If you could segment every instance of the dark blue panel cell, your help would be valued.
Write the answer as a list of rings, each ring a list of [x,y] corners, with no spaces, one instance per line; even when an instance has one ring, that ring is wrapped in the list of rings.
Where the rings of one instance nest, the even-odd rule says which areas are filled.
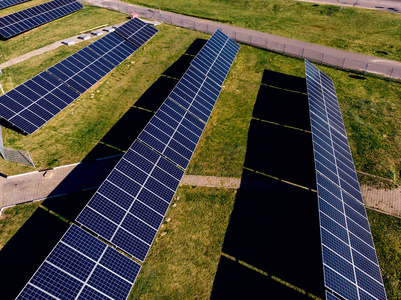
[[[145,186],[147,189],[152,191],[157,195],[168,203],[170,203],[175,193],[175,191],[173,191],[157,181],[151,177],[150,177],[146,183]]]
[[[351,207],[361,215],[366,218],[367,218],[366,211],[364,207],[361,203],[357,201],[352,197],[347,194],[348,193],[343,193],[343,200],[347,205]]]
[[[157,230],[156,230],[145,223],[136,217],[130,214],[128,214],[121,225],[122,229],[123,228],[141,240],[147,243],[147,244],[151,244],[157,232]]]
[[[156,153],[148,147],[142,143],[137,140],[131,145],[130,149],[138,153],[142,156],[146,158],[148,160],[154,163],[156,163],[158,160],[160,156],[160,155]]]
[[[117,228],[117,225],[112,222],[91,209],[86,206],[77,218],[76,221],[81,224],[95,232],[104,238],[110,240]]]
[[[138,239],[133,236],[129,233],[123,229],[120,228],[114,237],[111,242],[118,247],[122,249],[131,255],[143,262],[145,258],[150,247],[151,246]]]
[[[321,228],[321,230],[322,244],[326,246],[335,252],[340,256],[345,259],[349,262],[352,263],[351,250],[350,246],[346,244],[332,234],[328,231],[323,228]]]
[[[118,206],[114,203],[110,201],[99,193],[96,193],[87,205],[105,217],[118,224],[121,222],[125,215],[125,210]],[[113,200],[112,197],[111,200]]]
[[[315,163],[316,171],[320,172],[322,174],[334,183],[338,185],[339,185],[339,180],[338,175],[327,168],[320,163],[319,161],[315,160]],[[327,161],[327,165],[330,166],[328,162]]]
[[[159,181],[168,187],[173,190],[175,190],[178,188],[179,180],[178,180],[159,168],[155,168],[151,175],[151,176]]]
[[[144,131],[142,131],[138,137],[138,139],[147,144],[147,145],[161,153],[163,153],[163,152],[166,147],[166,145],[159,140],[155,138],[155,137]]]
[[[155,194],[157,192],[155,191],[150,191],[146,189],[142,189],[137,198],[141,202],[146,205],[158,212],[159,214],[164,215],[166,212],[169,206],[169,202],[167,202]]]
[[[134,283],[138,274],[140,270],[141,266],[124,255],[120,253],[109,247],[108,247],[106,251],[102,257],[100,264],[115,273],[132,283]]]
[[[327,216],[322,213],[320,213],[320,225],[328,231],[340,239],[345,243],[348,244],[348,237],[347,230],[343,227]]]
[[[191,157],[193,153],[194,152],[188,149],[187,148],[176,141],[172,139],[169,144],[168,146],[175,151],[185,158],[189,160]]]
[[[172,136],[175,131],[175,128],[171,127],[172,126],[166,123],[162,120],[157,117],[155,117],[151,119],[150,123],[157,128],[166,134],[166,135],[171,136]]]
[[[184,157],[171,148],[167,147],[163,153],[166,157],[172,161],[177,164],[185,170],[189,163],[189,159]]]
[[[323,187],[334,195],[338,198],[340,199],[342,198],[340,190],[340,188],[330,181],[323,176],[317,173],[316,175],[317,179],[317,183]]]
[[[357,190],[353,187],[350,185],[345,181],[340,178],[340,182],[341,188],[347,192],[360,202],[363,203],[363,201],[361,193],[359,189]]]
[[[130,210],[130,213],[142,220],[146,223],[157,229],[160,225],[163,219],[163,215],[160,214],[153,209],[139,201],[135,201],[132,206]]]
[[[69,245],[73,248],[87,256],[96,261],[99,259],[107,245],[96,238],[92,235],[81,229],[75,225],[72,225],[60,241],[64,242]]]
[[[48,111],[40,106],[36,104],[31,104],[33,105],[29,106],[29,110],[35,114],[35,115],[42,116],[40,117],[46,120],[46,121],[51,119],[54,115],[52,114]]]
[[[129,149],[125,154],[123,158],[123,160],[124,160],[133,164],[134,164],[142,170],[143,172],[148,173],[153,169],[154,165],[155,164],[151,162],[141,155],[136,152]]]
[[[196,143],[197,143],[199,139],[202,134],[204,127],[200,128],[193,123],[189,120],[189,116],[186,116],[186,118],[182,120],[182,122],[180,126],[178,127],[178,131],[184,134],[184,132],[187,132],[187,130],[194,134],[193,138]]]
[[[358,224],[347,218],[348,230],[354,234],[365,242],[369,244],[370,246],[374,247],[372,236],[370,232],[371,231],[368,231],[359,226]]]
[[[347,205],[345,205],[345,212],[346,216],[365,229],[365,230],[370,231],[369,223],[368,220],[353,209]]]
[[[326,266],[324,266],[324,272],[325,286],[326,286],[341,296],[346,299],[358,299],[358,296],[357,289],[356,285],[346,279],[339,274],[332,270]]]
[[[354,264],[356,267],[363,271],[367,274],[375,279],[380,282],[382,282],[381,272],[380,271],[379,266],[368,259],[364,256],[354,250],[352,252]]]
[[[35,114],[27,109],[20,111],[19,115],[33,124],[38,128],[42,126],[46,121]]]
[[[116,170],[113,170],[110,174],[107,179],[109,181],[123,190],[129,194],[135,196],[138,190],[138,183],[135,182],[131,179],[127,177],[127,176]]]
[[[16,115],[8,120],[17,127],[30,134],[34,132],[39,128],[25,119],[18,115]]]
[[[167,144],[171,138],[171,136],[170,136],[155,126],[151,123],[148,123],[144,129],[146,132],[162,142],[163,144]]]
[[[45,291],[59,298],[66,299],[74,299],[80,290],[83,285],[83,283],[72,277],[68,275],[62,271],[49,264],[44,262],[39,269],[31,279],[30,282]]]
[[[46,260],[51,263],[84,282],[89,276],[95,266],[95,262],[87,258],[83,255],[74,250],[68,246],[62,243],[58,243]]]
[[[338,210],[320,197],[318,199],[319,206],[319,210],[324,213],[338,223],[344,227],[346,227],[346,221],[343,212]]]
[[[87,285],[85,285],[77,300],[85,300],[89,299],[104,300],[109,300],[110,298],[104,295],[98,291],[92,288]]]
[[[358,286],[359,286],[377,299],[386,299],[386,295],[382,280],[379,282],[376,281],[362,272],[360,270],[356,269],[356,277],[358,282]]]
[[[135,185],[136,190],[131,190],[131,191],[133,195],[131,195],[119,188],[115,185],[108,181],[105,181],[101,186],[97,192],[98,193],[104,196],[112,201],[116,204],[124,208],[124,209],[128,209],[134,200],[134,196],[138,193],[140,189],[140,185]]]
[[[353,265],[349,262],[340,257],[340,256],[328,248],[324,246],[322,247],[323,257],[323,263],[327,265],[332,269],[336,271],[345,277],[349,280],[355,283],[355,277]]]
[[[57,96],[52,94],[48,94],[43,98],[38,101],[37,102],[38,104],[42,106],[42,103],[46,103],[47,102],[52,104],[52,105],[57,107],[58,108],[57,112],[61,111],[63,109],[68,105],[58,97]],[[43,102],[42,99],[44,99],[46,102]]]
[[[7,107],[5,108],[9,111],[12,111],[11,114],[12,115],[21,111],[26,107],[20,104],[15,100],[10,97],[7,92],[7,94],[4,95],[0,97],[0,102],[2,106]]]
[[[166,160],[162,158],[161,158],[157,164],[157,166],[172,176],[179,181],[180,181],[184,173],[184,171],[179,168]]]
[[[32,299],[39,300],[54,300],[54,298],[45,293],[29,284],[24,287],[24,288],[21,292],[16,299],[17,300],[34,300]]]
[[[123,159],[116,165],[115,170],[118,170],[131,179],[135,181],[141,185],[145,182],[148,176],[149,175],[145,172],[141,170],[136,166],[132,163],[127,161]]]
[[[0,103],[0,116],[8,120],[8,119],[12,118],[15,114],[16,113],[12,111],[5,106]]]
[[[59,111],[60,113],[60,108],[56,106],[44,98],[42,98],[36,102],[36,105],[32,105],[33,110],[34,108],[34,107],[38,105],[53,115],[56,115]],[[45,97],[48,99],[49,99],[49,97]],[[46,114],[43,115],[46,116]]]
[[[98,290],[115,299],[119,299],[124,300],[126,299],[132,287],[132,284],[126,281],[99,265],[98,265],[89,279],[88,284],[92,286]]]

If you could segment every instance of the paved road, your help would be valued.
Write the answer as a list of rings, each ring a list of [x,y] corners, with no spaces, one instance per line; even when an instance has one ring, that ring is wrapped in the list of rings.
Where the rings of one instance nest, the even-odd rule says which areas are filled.
[[[141,17],[152,19],[174,25],[188,28],[199,31],[212,33],[218,28],[234,39],[243,43],[268,49],[277,52],[299,57],[304,57],[321,63],[351,70],[370,73],[392,78],[401,79],[401,62],[351,52],[291,39],[263,32],[228,25],[211,21],[182,15],[164,11],[160,11],[126,3],[115,0],[88,0],[87,2],[95,6],[103,7],[119,11],[123,13],[135,12]]]
[[[327,4],[343,6],[362,8],[369,9],[380,10],[389,12],[394,13],[401,13],[401,0],[312,0],[297,0],[300,1]]]

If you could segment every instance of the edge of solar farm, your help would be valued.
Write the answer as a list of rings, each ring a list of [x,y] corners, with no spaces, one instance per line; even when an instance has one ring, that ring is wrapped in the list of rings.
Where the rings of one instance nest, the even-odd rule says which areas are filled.
[[[173,100],[169,97],[177,91],[186,77],[187,71],[135,141],[121,159],[77,218],[76,221],[143,263],[150,248],[177,189],[180,181],[191,158],[206,124],[191,112]],[[235,54],[231,56],[230,67],[240,47],[221,32],[217,31],[209,40],[194,59],[194,63],[198,56],[205,52],[214,40],[220,37],[225,36],[225,44],[229,41],[238,46],[234,49]],[[205,73],[203,83],[209,82]],[[224,74],[224,78],[228,75],[229,67]],[[188,70],[193,70],[194,67],[192,63]]]
[[[148,249],[139,248],[139,254],[143,255],[143,259],[138,258],[139,255],[130,255],[143,262],[149,250],[154,238],[174,195],[180,181],[184,173],[184,168],[180,167],[175,163],[164,156],[156,150],[146,145],[138,139],[133,142],[133,143],[107,178],[77,218],[76,221],[80,224],[99,236],[101,236],[93,226],[89,225],[84,221],[82,225],[79,219],[85,209],[91,210],[90,209],[91,202],[98,197],[103,197],[101,193],[110,189],[108,188],[114,188],[115,195],[119,196],[112,199],[128,209],[124,212],[125,216],[131,216],[131,220],[128,221],[127,224],[135,227],[137,223],[142,221],[130,212],[127,210],[135,206],[136,215],[149,222],[153,222],[157,228],[150,243],[146,248]],[[167,191],[167,186],[173,184],[174,190],[170,190],[167,196],[171,199],[167,202],[160,198],[158,199],[160,203],[156,203],[154,197],[146,198],[154,203],[147,202],[149,206],[136,200],[140,199],[130,194],[134,190],[138,184],[134,185],[134,181],[128,177],[125,180],[128,185],[121,185],[122,189],[107,180],[111,177],[114,171],[115,172],[123,174],[121,170],[132,173],[139,170],[129,161],[133,159],[136,160],[136,164],[141,166],[143,168],[147,168],[150,173],[147,177],[149,179],[151,174],[156,178],[164,180],[164,184],[154,179],[150,183],[147,196],[151,196],[151,190],[157,191],[157,188],[160,188],[164,186],[164,190]],[[44,269],[40,267],[24,288],[18,299],[25,299],[21,295],[33,296],[37,297],[41,296],[45,299],[53,299],[48,292],[45,294],[44,290],[32,289],[31,280],[37,282],[41,277],[45,277],[47,282],[52,282],[52,286],[44,287],[50,289],[55,289],[55,293],[62,293],[57,289],[61,288],[57,281],[61,273],[56,274]],[[50,262],[54,264],[59,263],[56,259],[60,259],[62,264],[59,269],[66,265],[66,268],[70,268],[68,272],[74,272],[83,277],[82,273],[87,274],[85,270],[83,261],[72,257],[70,261],[72,265],[66,264],[64,262],[64,257],[68,258],[72,255],[59,255],[58,258],[56,254],[63,251],[55,250],[60,248],[59,244],[65,243],[61,239],[42,265],[50,264],[49,263],[50,258],[56,258]],[[85,291],[84,299],[90,299],[94,298],[99,299],[111,299],[108,297],[100,297],[105,295],[99,293],[99,290],[89,290],[91,286],[87,287],[92,283],[97,285],[97,281],[102,279],[98,273],[96,273],[96,278],[92,279],[92,275],[85,281],[89,284],[81,286],[80,291]],[[97,208],[109,213],[112,217],[116,212],[119,215],[116,209],[117,204],[109,205],[100,205]],[[203,124],[203,128],[204,128],[206,124],[192,114],[176,103],[176,109],[181,109],[185,111],[184,114],[189,116],[193,122],[200,122],[197,124]],[[226,38],[226,44],[229,40],[235,47],[235,53],[232,57],[231,65],[239,49],[239,45],[230,40],[229,38],[220,32],[216,34]],[[73,224],[69,230],[75,230],[79,229],[92,239],[97,241],[98,239],[77,226]],[[135,264],[134,266],[134,273],[135,277],[131,285],[131,289],[139,270],[140,266],[133,261],[130,261]],[[126,247],[120,247],[118,244],[121,239],[114,244],[112,239],[111,244],[122,250],[129,255],[130,250],[126,251]],[[113,284],[115,283],[103,279],[102,283],[106,285],[106,288],[102,287],[102,288],[107,290],[108,284]],[[162,207],[165,213],[157,213],[157,207]],[[70,282],[76,282],[77,278],[69,278]],[[74,299],[81,299],[80,294],[76,294]],[[201,50],[207,51],[207,43]],[[202,129],[196,141],[198,141],[204,129]],[[154,117],[160,112],[164,112],[160,108],[156,113]],[[123,188],[127,188],[131,189],[129,194]],[[166,99],[162,106],[168,101],[175,102],[172,100]],[[144,181],[142,188],[146,189],[146,184]],[[126,299],[120,295],[122,297],[117,297],[114,299]],[[97,262],[102,262],[100,257]],[[166,116],[169,117],[173,122],[173,117]],[[213,39],[214,34],[208,42]],[[125,236],[125,238],[133,238],[132,237]],[[101,288],[99,285],[94,288]],[[181,129],[177,127],[177,132]],[[53,250],[57,253],[53,255]],[[64,287],[64,282],[60,285]],[[205,76],[204,83],[206,80],[206,73]],[[189,126],[191,123],[185,123]],[[190,130],[186,129],[188,134]],[[137,220],[132,220],[133,218],[137,218]],[[66,271],[63,271],[64,277]],[[228,75],[225,73],[224,78]],[[177,113],[173,116],[177,117]],[[166,122],[164,126],[168,126]],[[151,209],[152,205],[155,209]],[[114,285],[112,289],[116,289]],[[151,123],[152,119],[148,124],[149,125]],[[53,275],[57,278],[52,278]],[[93,224],[96,226],[100,224]],[[139,175],[138,171],[136,175]],[[103,204],[107,204],[105,201]],[[77,242],[80,243],[79,239]],[[181,121],[184,117],[183,115]],[[227,71],[228,74],[229,69]]]
[[[353,160],[333,82],[329,77],[305,59],[305,67],[315,164],[319,210],[319,216],[324,280],[326,289],[326,299],[336,299],[340,297],[347,299],[364,299],[368,298],[381,299],[387,299],[370,228]]]
[[[54,0],[49,2],[44,3],[1,17],[0,18],[0,35],[7,39],[24,32],[70,14],[83,8],[82,4],[75,0]]]
[[[5,1],[0,1],[0,10],[13,6],[30,1],[32,0],[3,0]]]
[[[27,134],[32,134],[60,112],[115,68],[158,32],[155,28],[136,18],[123,24],[114,32],[110,33],[30,79],[16,87],[0,97],[0,117]]]

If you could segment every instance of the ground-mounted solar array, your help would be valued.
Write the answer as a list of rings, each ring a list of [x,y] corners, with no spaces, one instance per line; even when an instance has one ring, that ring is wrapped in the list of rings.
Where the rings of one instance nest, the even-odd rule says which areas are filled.
[[[310,114],[316,173],[322,250],[324,279],[326,288],[333,293],[326,293],[327,299],[337,299],[336,294],[346,299],[386,299],[386,295],[369,224],[360,189],[340,109],[333,82],[330,78],[305,59],[305,67]]]
[[[168,155],[164,155],[137,138],[130,147],[76,219],[77,222],[140,261],[144,261],[157,232],[167,211],[184,173],[184,168]],[[93,236],[77,226],[73,225],[56,246],[19,295],[18,299],[126,299],[141,266],[114,250]],[[212,107],[207,113],[207,121],[220,92],[222,83],[227,75],[240,47],[221,32],[217,31],[206,44],[199,53],[203,59],[195,58],[200,67],[204,66],[203,71],[192,65],[173,90],[177,92],[180,86],[184,90],[183,80],[196,80],[188,93],[197,89],[192,100],[187,99],[188,104],[178,102],[168,97],[146,127],[153,126],[152,137],[163,139],[166,135],[184,148],[172,148],[173,151],[182,151],[190,141],[193,145],[191,156],[206,124],[189,109],[196,106],[194,101],[204,105],[212,101]],[[221,83],[215,83],[219,92],[211,99],[207,98],[207,83],[214,80],[217,75]],[[204,97],[195,98],[204,89]],[[197,72],[197,77],[190,77],[191,72]]]
[[[30,1],[31,0],[1,0],[0,3],[0,10],[22,3]]]
[[[55,0],[32,7],[4,16],[0,18],[0,35],[4,38],[9,38],[54,20],[75,12],[83,8],[82,4],[81,4],[75,0]]]
[[[18,300],[31,299],[116,299],[126,300],[133,285],[140,270],[141,266],[85,231],[73,224],[68,230],[17,297]]]
[[[157,33],[157,29],[148,25],[137,18],[135,18],[130,21],[118,27],[115,32],[122,37],[129,41],[138,48],[145,44],[149,39]]]
[[[128,57],[136,51],[137,47],[113,32],[112,32],[72,55],[10,91],[0,97],[0,117],[6,120],[24,132],[32,134],[91,87]],[[142,31],[151,26],[136,18],[135,22],[144,24]],[[133,20],[126,23],[134,22]]]

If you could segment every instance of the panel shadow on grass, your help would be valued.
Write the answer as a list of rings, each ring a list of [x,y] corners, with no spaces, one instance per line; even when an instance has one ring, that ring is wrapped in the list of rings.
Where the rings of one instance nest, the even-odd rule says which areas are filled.
[[[1,268],[0,277],[1,286],[2,286],[0,299],[7,300],[15,299],[16,297],[50,252],[68,228],[68,224],[64,222],[40,208],[38,208],[33,214],[2,249],[0,252],[0,264]]]
[[[317,198],[316,192],[309,190],[316,188],[315,172],[311,134],[304,130],[310,130],[308,105],[306,95],[294,91],[305,85],[305,79],[272,72],[265,72],[264,79],[270,78],[268,82],[276,87],[262,85],[255,104],[253,115],[265,121],[252,119],[248,134],[247,150],[241,184],[236,196],[234,208],[232,212],[224,241],[222,252],[237,261],[230,261],[222,255],[218,268],[212,290],[212,298],[219,299],[223,294],[235,299],[251,299],[263,297],[269,299],[305,299],[308,293],[324,299],[324,289]],[[267,274],[266,276],[251,268],[240,265],[239,260]],[[272,279],[277,278],[297,288],[295,289]],[[284,127],[297,125],[299,129]],[[288,83],[296,82],[294,87]]]

